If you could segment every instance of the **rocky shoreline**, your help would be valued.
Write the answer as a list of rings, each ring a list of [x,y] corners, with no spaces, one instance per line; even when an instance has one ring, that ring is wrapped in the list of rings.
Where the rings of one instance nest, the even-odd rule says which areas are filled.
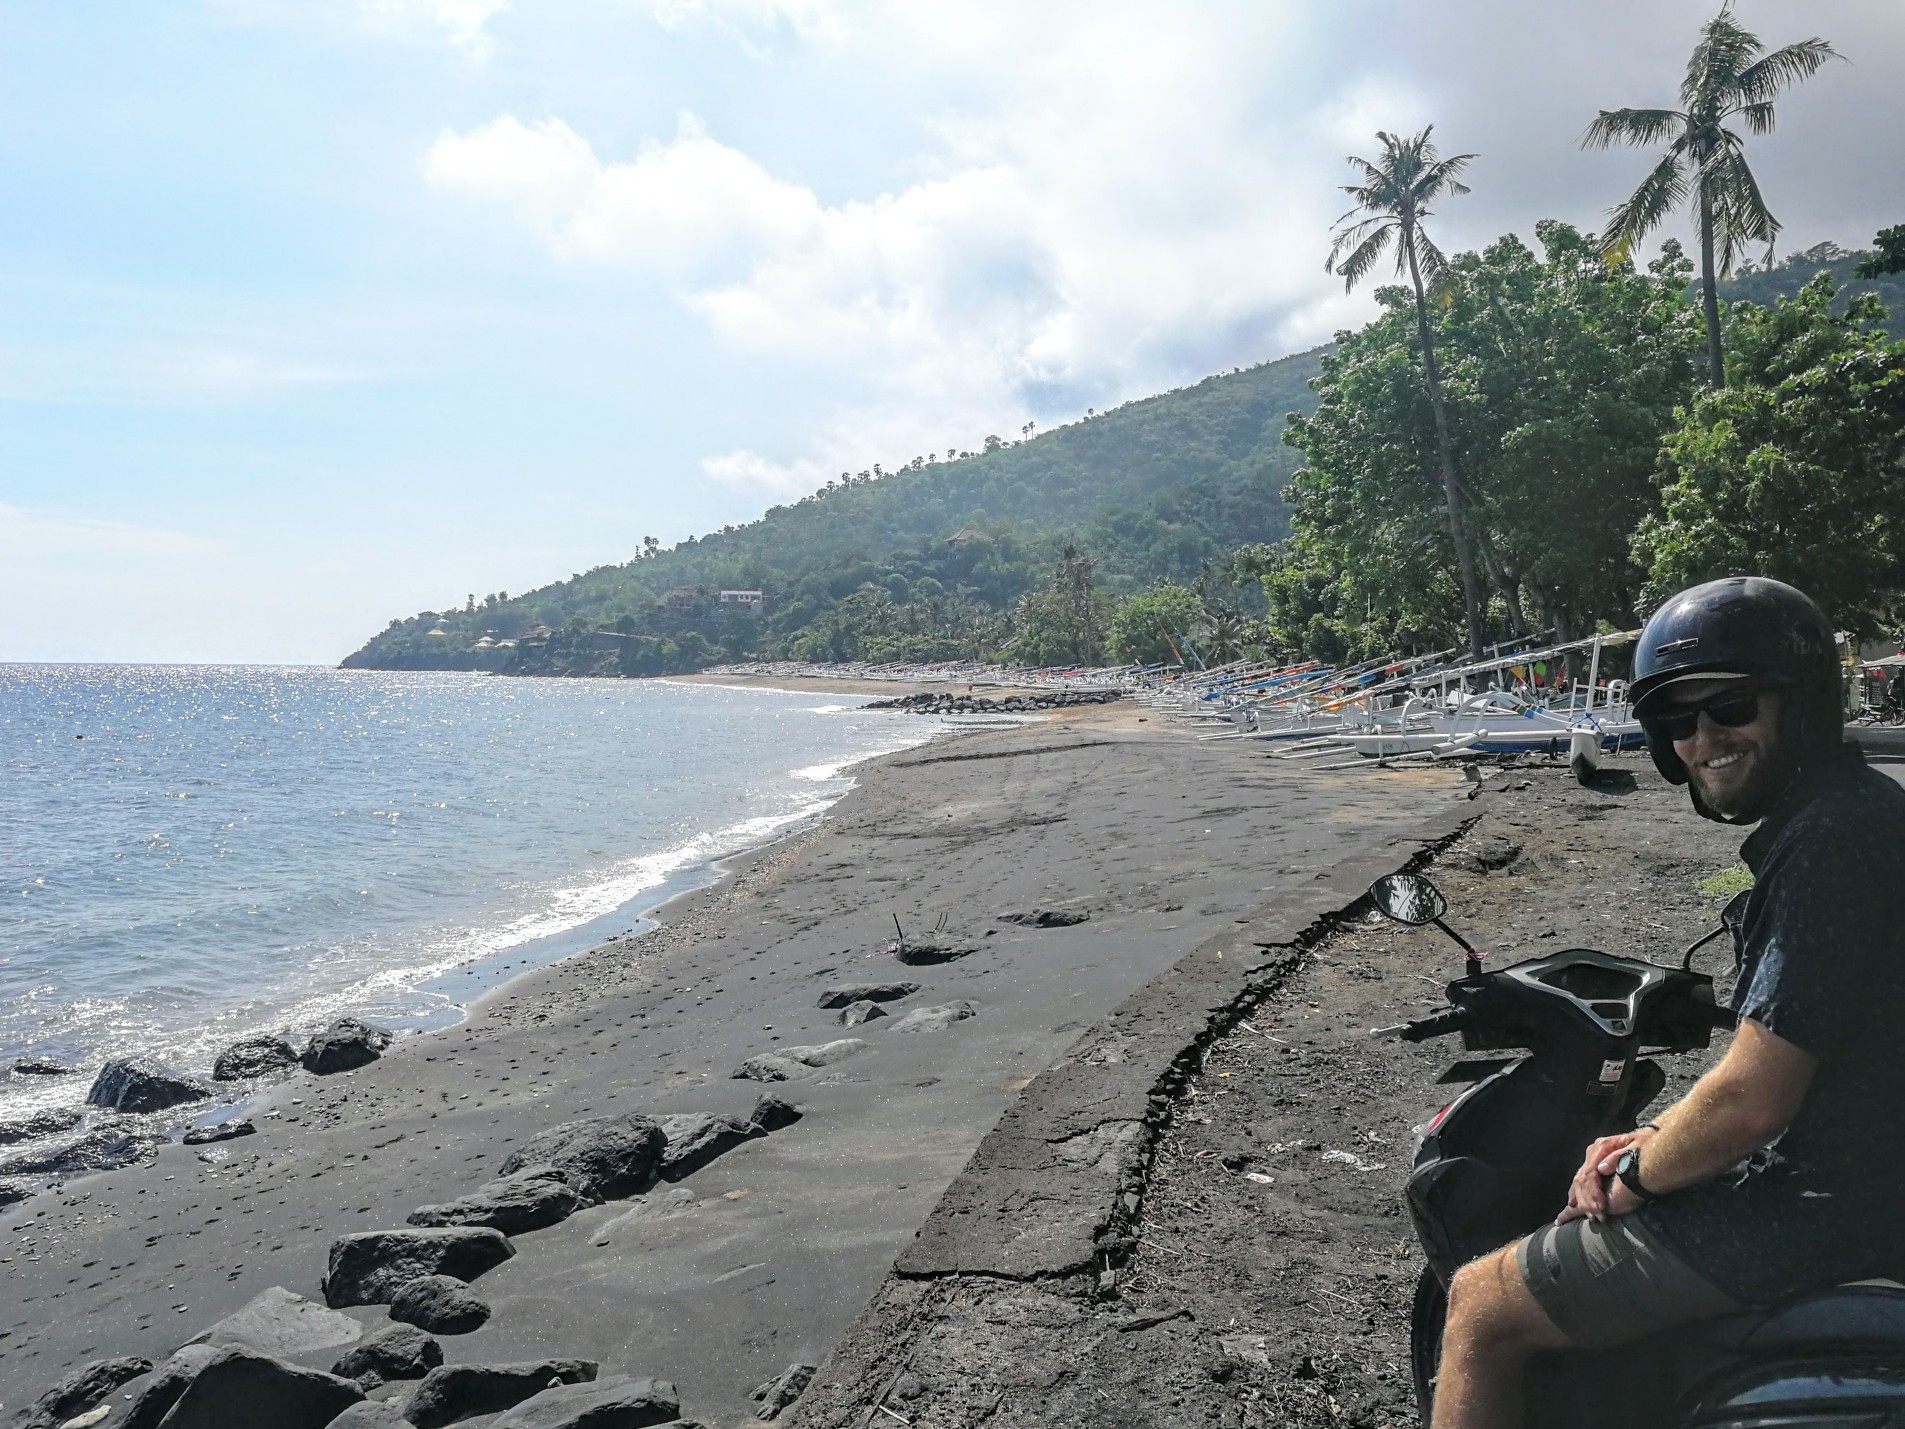
[[[861,766],[861,786],[819,826],[741,861],[733,878],[670,909],[662,927],[528,975],[486,997],[459,1028],[401,1041],[350,1070],[290,1079],[247,1109],[252,1134],[158,1147],[148,1161],[66,1184],[0,1215],[0,1404],[8,1413],[43,1400],[45,1422],[123,1423],[158,1385],[168,1429],[211,1420],[232,1394],[281,1394],[315,1423],[649,1424],[691,1412],[707,1423],[756,1422],[784,1411],[908,1245],[988,1130],[1114,1008],[1212,938],[1239,936],[1264,903],[1310,887],[1354,850],[1386,850],[1396,810],[1459,798],[1446,775],[1335,789],[1230,749],[1153,737],[1129,705],[1071,709],[1036,723],[986,730]]]

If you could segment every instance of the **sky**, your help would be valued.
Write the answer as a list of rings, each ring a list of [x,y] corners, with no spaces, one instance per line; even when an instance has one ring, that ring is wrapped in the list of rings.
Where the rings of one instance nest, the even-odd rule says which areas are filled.
[[[1554,216],[1590,228],[1645,172],[1645,154],[1580,152],[1579,134],[1600,107],[1669,104],[1708,0],[1171,0],[165,0],[143,4],[0,2],[0,660],[334,662],[395,617],[534,586],[757,515],[839,474],[1015,433],[1315,345],[1373,310],[1322,270],[1350,154],[1374,151],[1374,132],[1434,125],[1445,152],[1474,152],[1471,195],[1444,204],[1434,231],[1451,253]],[[1904,7],[1891,0],[1739,0],[1738,15],[1772,45],[1823,34],[1847,56],[1781,101],[1779,130],[1751,151],[1788,252],[1905,222]]]

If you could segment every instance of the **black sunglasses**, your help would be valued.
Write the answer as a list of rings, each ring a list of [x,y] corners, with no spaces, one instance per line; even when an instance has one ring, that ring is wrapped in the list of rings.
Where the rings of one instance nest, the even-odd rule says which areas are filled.
[[[1649,716],[1649,720],[1669,741],[1678,742],[1693,738],[1697,730],[1699,715],[1704,712],[1715,725],[1732,728],[1749,725],[1759,717],[1762,690],[1755,688],[1722,691],[1699,703],[1664,706]]]

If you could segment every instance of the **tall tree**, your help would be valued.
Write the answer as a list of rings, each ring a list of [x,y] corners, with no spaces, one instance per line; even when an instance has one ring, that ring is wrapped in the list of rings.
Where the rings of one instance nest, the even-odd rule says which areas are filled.
[[[1809,38],[1768,53],[1760,40],[1736,22],[1729,1],[1703,28],[1680,87],[1681,109],[1626,108],[1601,111],[1580,141],[1585,149],[1668,144],[1667,150],[1632,195],[1613,209],[1601,243],[1607,256],[1625,256],[1671,213],[1692,199],[1700,251],[1703,311],[1706,325],[1711,386],[1721,389],[1726,384],[1716,277],[1729,275],[1749,243],[1773,244],[1781,225],[1768,208],[1745,158],[1745,140],[1732,123],[1757,136],[1775,130],[1774,99],[1782,89],[1812,76],[1836,52],[1824,38]]]
[[[1457,476],[1444,396],[1428,311],[1427,287],[1441,277],[1447,266],[1443,255],[1421,225],[1432,213],[1431,204],[1444,194],[1461,195],[1470,191],[1458,178],[1475,154],[1440,157],[1431,139],[1431,126],[1406,139],[1378,131],[1383,150],[1379,162],[1351,155],[1347,161],[1363,171],[1364,182],[1344,187],[1356,205],[1341,217],[1325,271],[1341,275],[1350,291],[1395,244],[1397,274],[1406,274],[1414,290],[1417,332],[1423,361],[1423,372],[1434,420],[1437,460],[1465,607],[1471,656],[1481,661],[1485,637],[1483,599],[1476,569],[1475,546],[1469,529],[1467,493]]]

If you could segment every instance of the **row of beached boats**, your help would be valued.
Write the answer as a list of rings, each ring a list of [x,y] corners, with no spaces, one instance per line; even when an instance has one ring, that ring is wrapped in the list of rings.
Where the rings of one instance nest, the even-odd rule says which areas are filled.
[[[1276,757],[1315,761],[1321,767],[1349,767],[1360,763],[1429,762],[1464,757],[1545,753],[1565,756],[1584,777],[1600,766],[1602,754],[1644,742],[1627,700],[1624,680],[1602,678],[1603,654],[1629,645],[1639,632],[1622,632],[1544,646],[1528,640],[1496,648],[1485,661],[1470,661],[1455,651],[1369,661],[1341,668],[1315,661],[1284,665],[1239,663],[1197,672],[1144,671],[1133,693],[1164,715],[1199,727],[1199,738],[1267,741],[1276,746]]]

